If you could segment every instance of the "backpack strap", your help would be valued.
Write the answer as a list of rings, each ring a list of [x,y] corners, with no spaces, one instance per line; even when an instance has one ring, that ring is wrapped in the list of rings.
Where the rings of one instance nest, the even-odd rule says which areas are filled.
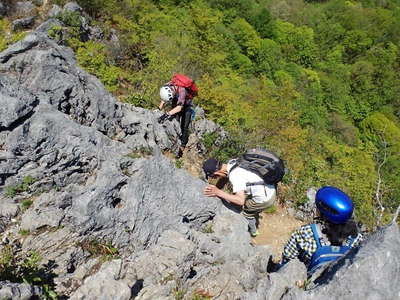
[[[260,181],[256,182],[252,182],[246,183],[247,188],[248,187],[251,186],[263,185],[264,186],[267,184],[263,181]],[[238,159],[233,159],[234,163],[232,167],[230,169],[228,173],[228,175],[236,168],[240,165],[239,164]]]
[[[314,239],[315,239],[317,244],[317,248],[320,248],[322,246],[320,240],[320,236],[318,232],[319,232],[318,227],[317,229],[317,224],[313,223],[312,225],[311,223],[311,228],[313,233]]]
[[[246,186],[254,186],[261,185],[265,186],[266,185],[264,181],[258,181],[260,182],[256,182],[246,183]]]
[[[356,240],[357,240],[358,236],[357,234],[355,237],[351,236],[346,240],[346,244],[347,244],[349,245],[345,247],[353,248],[352,247],[353,245]]]
[[[256,182],[252,182],[246,183],[247,188],[249,186],[264,185],[262,186],[266,185],[264,181],[260,181]],[[230,169],[228,173],[228,175],[236,168],[239,166],[239,162],[235,158],[233,166]]]
[[[233,159],[230,161],[229,160],[228,164],[232,161],[233,161],[234,164],[233,165],[229,170],[228,173],[228,177],[229,175],[235,168],[239,166],[239,164],[237,160],[238,159]]]

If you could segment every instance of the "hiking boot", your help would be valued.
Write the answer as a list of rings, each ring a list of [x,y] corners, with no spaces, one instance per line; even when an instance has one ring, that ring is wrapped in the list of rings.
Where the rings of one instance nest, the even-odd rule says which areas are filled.
[[[250,235],[253,237],[255,237],[259,235],[259,231],[258,230],[254,232],[250,232]]]

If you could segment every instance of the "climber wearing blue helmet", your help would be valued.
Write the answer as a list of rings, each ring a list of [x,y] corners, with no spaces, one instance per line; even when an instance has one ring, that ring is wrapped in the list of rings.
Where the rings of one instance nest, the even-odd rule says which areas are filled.
[[[315,201],[317,207],[321,215],[328,221],[335,224],[343,224],[347,222],[351,217],[353,212],[354,206],[352,201],[349,196],[339,189],[334,187],[327,186],[318,190]]]
[[[298,258],[305,263],[308,269],[308,275],[310,276],[319,268],[342,257],[352,248],[358,246],[362,238],[352,217],[354,206],[350,197],[338,188],[329,186],[326,186],[319,189],[316,194],[315,201],[317,212],[317,216],[313,223],[301,227],[293,232],[283,251],[281,264],[277,264],[280,267],[292,259]]]

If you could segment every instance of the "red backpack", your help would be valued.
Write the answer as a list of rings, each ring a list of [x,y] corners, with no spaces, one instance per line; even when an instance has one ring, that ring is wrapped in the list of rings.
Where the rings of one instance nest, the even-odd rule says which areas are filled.
[[[191,99],[196,96],[197,96],[198,92],[198,88],[195,83],[192,79],[182,74],[174,74],[174,75],[171,80],[171,83],[176,86],[183,87],[188,91],[188,97]]]

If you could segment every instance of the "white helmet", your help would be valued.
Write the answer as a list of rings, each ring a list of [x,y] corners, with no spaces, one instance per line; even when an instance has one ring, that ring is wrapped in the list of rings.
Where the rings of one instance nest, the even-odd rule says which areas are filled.
[[[172,100],[174,96],[173,90],[168,86],[164,86],[160,88],[160,97],[163,101],[168,102],[172,101]]]

